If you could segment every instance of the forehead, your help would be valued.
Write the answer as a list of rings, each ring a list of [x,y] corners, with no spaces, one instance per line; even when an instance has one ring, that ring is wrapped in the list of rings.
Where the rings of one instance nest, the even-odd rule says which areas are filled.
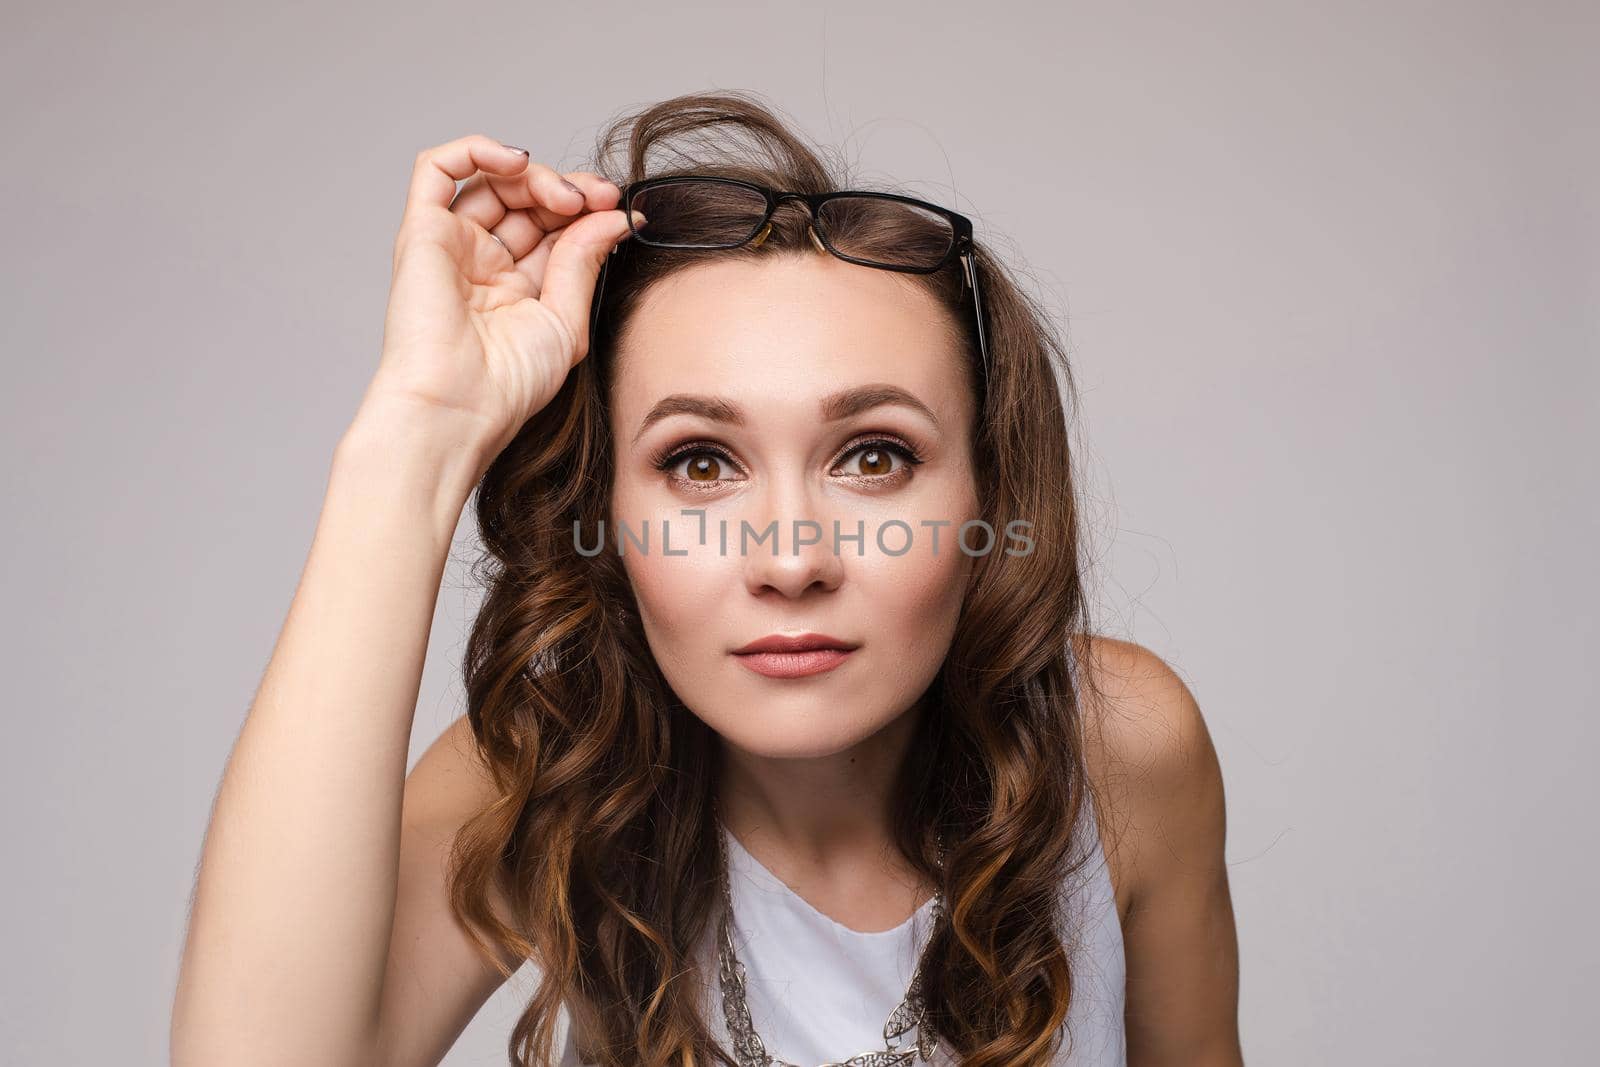
[[[620,430],[636,425],[654,400],[675,392],[718,393],[752,405],[815,406],[815,398],[864,382],[890,382],[912,391],[954,426],[963,426],[972,406],[960,344],[949,312],[914,282],[894,272],[846,263],[831,256],[797,256],[713,260],[676,272],[646,291],[630,320],[618,353],[611,406]]]

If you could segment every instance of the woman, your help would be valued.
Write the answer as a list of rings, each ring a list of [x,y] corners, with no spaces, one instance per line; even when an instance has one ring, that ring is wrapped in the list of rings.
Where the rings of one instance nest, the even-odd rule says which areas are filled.
[[[908,198],[817,196],[851,190],[770,111],[742,93],[670,99],[612,125],[599,157],[635,194],[594,172],[559,173],[483,135],[420,152],[401,221],[380,367],[337,450],[313,547],[277,646],[223,779],[204,850],[173,1018],[174,1063],[435,1064],[502,980],[531,959],[543,980],[510,1038],[511,1062],[633,1065],[921,1061],[991,1065],[1239,1063],[1235,937],[1225,869],[1222,780],[1198,707],[1174,672],[1139,645],[1088,636],[1058,343],[961,215]],[[409,734],[432,612],[457,519],[474,489],[488,589],[466,652],[467,711],[406,775]]]

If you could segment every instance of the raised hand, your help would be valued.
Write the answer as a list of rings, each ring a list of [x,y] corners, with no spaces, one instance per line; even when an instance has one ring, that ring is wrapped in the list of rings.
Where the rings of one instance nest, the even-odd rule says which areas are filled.
[[[561,174],[488,136],[470,135],[418,153],[394,250],[393,270],[380,365],[362,403],[387,404],[396,401],[415,410],[463,420],[478,433],[493,456],[558,392],[569,370],[587,353],[590,304],[602,260],[629,231],[617,186],[588,171]]]

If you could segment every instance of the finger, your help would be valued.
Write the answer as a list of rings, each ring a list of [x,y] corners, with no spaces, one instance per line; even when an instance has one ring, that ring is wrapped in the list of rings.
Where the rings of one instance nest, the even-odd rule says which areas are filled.
[[[562,226],[587,210],[587,198],[583,189],[575,183],[567,180],[552,168],[542,163],[530,162],[525,170],[509,176],[489,173],[484,174],[485,181],[508,209],[521,209],[529,211],[534,220],[546,231]]]
[[[545,279],[545,272],[551,250],[555,245],[563,230],[555,230],[543,236],[528,253],[518,258],[514,264],[515,269],[527,278],[532,295],[536,298],[541,294]]]
[[[487,183],[483,174],[477,173],[462,184],[450,206],[451,212],[476,224],[487,230],[492,230],[506,214],[508,209],[491,186]]]
[[[514,197],[520,195],[514,180],[509,184],[504,180],[489,182],[489,176],[478,172],[462,184],[449,207],[456,214],[470,219],[486,229],[493,229],[507,210],[516,210],[501,199],[501,190]],[[574,217],[586,210],[606,210],[616,207],[622,191],[608,180],[588,172],[574,171],[558,176],[576,188],[584,198],[575,212],[558,211],[563,217]]]
[[[468,179],[480,171],[502,177],[520,175],[529,169],[530,161],[527,150],[517,150],[483,134],[473,134],[420,151],[415,160],[405,208],[406,218],[437,207],[448,210],[457,193],[456,182]]]
[[[484,174],[476,174],[463,184],[451,206],[451,212],[475,222],[493,236],[502,240],[513,258],[519,259],[532,250],[552,232],[538,225],[526,209],[508,209]],[[564,177],[581,189],[585,199],[585,210],[607,210],[615,207],[622,191],[603,177],[587,172],[568,172]]]
[[[461,264],[464,275],[469,282],[476,285],[487,285],[493,283],[500,275],[515,273],[515,258],[503,239],[494,233],[473,225],[467,228],[469,232],[470,252],[467,259]]]
[[[597,174],[584,171],[572,171],[564,173],[563,177],[580,188],[585,195],[587,208],[591,211],[611,210],[618,207],[622,190],[611,181]]]
[[[547,235],[535,224],[526,211],[513,210],[506,213],[499,223],[488,230],[489,234],[501,242],[514,261],[519,261],[526,257]]]
[[[601,263],[620,240],[630,233],[626,215],[620,209],[589,214],[575,221],[562,232],[550,251],[539,299],[564,323],[575,342],[574,359],[587,353],[590,310]]]

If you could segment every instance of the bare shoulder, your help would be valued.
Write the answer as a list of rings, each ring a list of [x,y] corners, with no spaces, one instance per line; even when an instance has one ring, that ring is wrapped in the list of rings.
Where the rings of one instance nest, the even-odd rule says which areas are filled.
[[[1108,812],[1102,824],[1123,932],[1126,984],[1125,1018],[1128,1062],[1211,1064],[1235,1067],[1243,1063],[1238,1023],[1239,962],[1238,945],[1225,853],[1226,821],[1222,774],[1205,720],[1190,689],[1171,667],[1143,646],[1104,638],[1081,643],[1080,675],[1086,755],[1091,788]]]
[[[494,803],[500,794],[480,755],[468,719],[462,715],[436,738],[407,775],[402,801],[400,858],[395,911],[381,1004],[378,1061],[393,1067],[418,1067],[439,1062],[475,1014],[505,979],[503,973],[483,956],[452,910],[447,878],[456,836],[462,825]],[[507,898],[502,886],[489,887],[489,908],[504,921],[508,915]],[[502,950],[498,955],[506,969],[514,971],[522,962]]]
[[[479,811],[494,799],[497,793],[491,776],[481,757],[467,715],[456,719],[434,740],[407,776],[404,813],[407,820],[425,828],[453,834],[465,818]]]
[[[463,715],[454,720],[424,752],[406,778],[401,821],[408,840],[442,860],[447,859],[458,832],[469,821],[503,797],[483,759],[467,716]],[[503,920],[511,913],[504,884],[498,882],[488,885],[490,908]],[[522,962],[506,957],[504,962],[515,967]]]
[[[1119,911],[1124,920],[1173,862],[1182,862],[1186,850],[1214,850],[1220,854],[1224,823],[1223,783],[1219,764],[1201,708],[1187,684],[1166,661],[1142,645],[1105,636],[1074,636],[1074,652],[1078,663],[1085,755],[1103,841],[1115,885]]]

